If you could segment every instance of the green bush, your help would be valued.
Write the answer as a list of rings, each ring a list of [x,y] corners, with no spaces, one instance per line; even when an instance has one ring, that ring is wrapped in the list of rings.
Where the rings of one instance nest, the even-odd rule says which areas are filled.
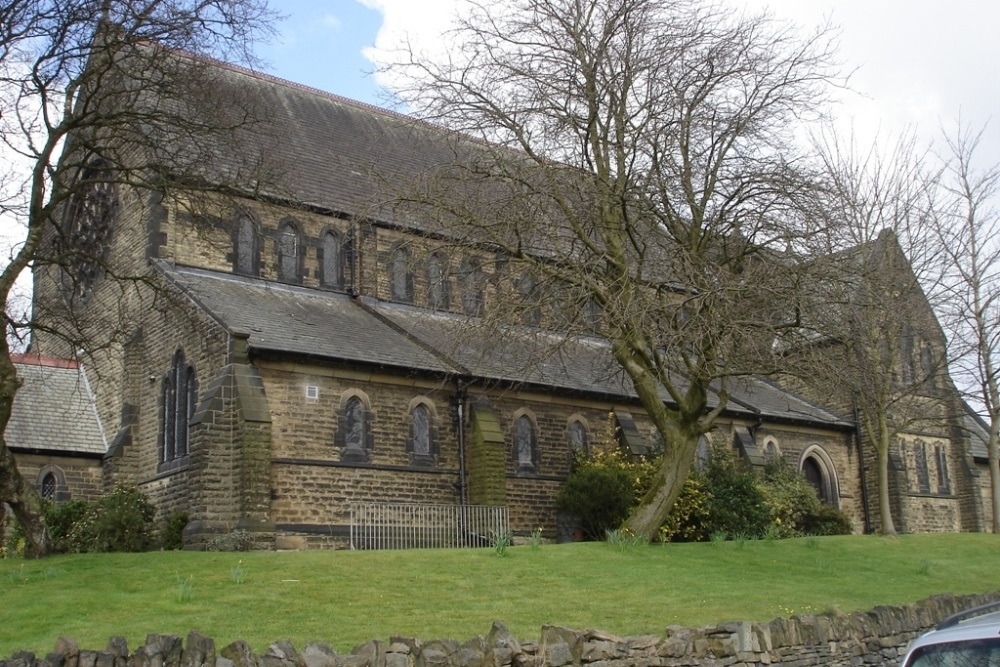
[[[768,530],[769,514],[764,495],[759,485],[759,479],[755,473],[737,464],[731,451],[724,447],[715,447],[704,473],[705,481],[710,493],[707,523],[702,527],[707,535],[717,532],[723,532],[729,535],[763,536]]]
[[[578,517],[584,538],[590,540],[601,540],[607,531],[616,529],[627,516],[629,511],[636,503],[636,495],[629,473],[624,468],[592,466],[584,462],[573,471],[560,492],[557,501],[558,511]]]
[[[81,500],[72,500],[60,503],[46,502],[45,520],[52,541],[53,553],[71,553],[80,552],[84,550],[74,539],[74,527],[86,517],[91,510],[90,504]]]
[[[161,531],[160,542],[161,548],[165,550],[179,550],[183,549],[183,531],[188,522],[189,518],[186,512],[175,512],[168,517]]]
[[[686,481],[677,500],[674,505],[668,518],[660,530],[660,539],[664,541],[705,541],[709,536],[706,531],[709,520],[711,493],[703,476],[699,473],[693,472]]]
[[[136,552],[146,550],[154,544],[153,523],[155,509],[137,488],[118,484],[92,505],[84,518],[76,524],[71,532],[71,538],[83,551],[102,552]]]
[[[853,531],[853,526],[847,515],[842,511],[834,507],[821,503],[815,512],[803,517],[801,532],[805,535],[850,535]]]
[[[772,528],[781,537],[808,535],[849,534],[853,531],[850,521],[846,515],[836,508],[825,504],[818,497],[815,490],[802,475],[786,464],[782,458],[768,463],[765,468],[761,486],[771,518]]]

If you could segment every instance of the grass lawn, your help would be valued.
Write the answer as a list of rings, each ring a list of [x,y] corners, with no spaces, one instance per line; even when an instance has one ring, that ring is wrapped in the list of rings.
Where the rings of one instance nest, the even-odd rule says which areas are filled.
[[[661,634],[666,624],[697,625],[744,619],[762,622],[777,617],[834,610],[847,611],[912,602],[937,593],[965,594],[1000,590],[1000,537],[990,534],[934,534],[889,538],[852,536],[769,541],[655,545],[625,549],[597,543],[513,547],[501,558],[492,549],[365,552],[310,552],[89,554],[55,557],[38,561],[0,560],[0,659],[24,648],[45,655],[60,634],[76,638],[84,648],[103,649],[110,635],[125,635],[132,651],[148,633],[185,634],[193,628],[216,639],[218,647],[243,638],[258,652],[277,639],[290,639],[299,649],[311,641],[325,641],[342,653],[370,639],[387,639],[393,635],[464,640],[488,632],[493,620],[503,621],[521,640],[537,640],[542,624],[601,629],[620,634]]]

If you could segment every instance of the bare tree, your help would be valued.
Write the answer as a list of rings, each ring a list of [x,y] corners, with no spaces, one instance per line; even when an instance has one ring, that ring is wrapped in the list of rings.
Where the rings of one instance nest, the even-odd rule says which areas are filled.
[[[827,135],[818,140],[823,167],[813,218],[823,222],[826,231],[813,251],[816,280],[806,288],[801,302],[804,306],[803,327],[787,333],[782,339],[793,362],[789,367],[808,375],[811,388],[823,392],[826,401],[839,400],[841,411],[857,413],[864,441],[875,449],[880,533],[896,535],[891,505],[889,465],[892,448],[900,435],[919,421],[934,419],[943,424],[948,417],[919,398],[944,368],[945,342],[923,287],[936,284],[930,230],[935,208],[936,175],[928,171],[927,151],[919,149],[912,135],[903,136],[883,149],[876,140],[867,150],[859,149],[854,139]]]
[[[6,150],[27,166],[25,179],[8,185],[0,204],[0,218],[17,221],[26,234],[0,275],[0,299],[9,306],[16,279],[29,265],[36,273],[55,272],[65,289],[61,318],[46,318],[47,333],[64,337],[71,344],[81,339],[83,320],[76,316],[98,281],[107,278],[125,283],[145,280],[148,266],[124,264],[108,253],[113,239],[112,221],[128,206],[125,191],[203,190],[206,165],[219,167],[218,154],[227,141],[261,121],[248,100],[221,97],[199,55],[213,55],[251,64],[253,40],[268,33],[273,15],[264,0],[8,0],[0,4],[0,138]],[[36,491],[18,472],[5,440],[0,439],[0,503],[7,503],[25,530],[31,555],[44,555],[49,545]],[[0,350],[0,432],[5,430],[20,383],[11,356],[10,338],[4,337]],[[5,311],[6,331],[22,338],[37,330],[42,320],[38,312],[27,318],[10,306]],[[233,163],[212,176],[213,190],[250,176],[248,166]],[[104,322],[104,328],[116,329],[114,322]]]
[[[954,134],[944,136],[947,148],[944,186],[950,199],[935,227],[947,264],[947,298],[943,304],[943,320],[950,335],[955,369],[959,383],[984,410],[988,428],[987,446],[991,493],[992,531],[1000,534],[1000,464],[998,460],[998,432],[1000,428],[1000,242],[1000,165],[994,164],[979,169],[975,162],[984,130],[976,132],[959,124]]]
[[[568,301],[579,317],[593,310],[613,355],[667,446],[655,485],[626,523],[635,533],[652,537],[669,512],[692,465],[699,437],[711,430],[726,407],[730,378],[773,370],[770,340],[791,315],[775,309],[788,303],[798,275],[792,263],[772,260],[808,230],[797,201],[811,186],[800,172],[803,156],[796,148],[794,129],[819,114],[836,74],[826,28],[806,35],[765,15],[739,15],[726,6],[686,0],[519,0],[514,3],[468,2],[445,57],[425,58],[407,52],[387,72],[403,78],[400,94],[422,118],[485,141],[472,148],[456,143],[459,159],[449,168],[421,174],[420,216],[437,219],[445,236],[480,242],[511,261],[494,288],[530,303],[526,309],[501,301],[501,317],[532,314],[539,302]],[[580,330],[565,320],[549,324],[569,334]]]

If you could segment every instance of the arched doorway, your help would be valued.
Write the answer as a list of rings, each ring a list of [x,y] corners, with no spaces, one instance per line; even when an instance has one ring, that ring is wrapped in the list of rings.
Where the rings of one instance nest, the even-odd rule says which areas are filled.
[[[825,451],[817,445],[813,445],[805,450],[800,458],[799,469],[808,482],[812,485],[821,501],[834,506],[838,506],[839,490],[836,473],[831,459]]]

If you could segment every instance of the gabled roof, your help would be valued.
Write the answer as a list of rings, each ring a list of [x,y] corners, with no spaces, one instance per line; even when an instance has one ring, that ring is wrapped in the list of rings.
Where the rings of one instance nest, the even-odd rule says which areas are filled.
[[[245,155],[235,157],[222,150],[214,158],[219,163],[202,165],[201,171],[208,180],[215,174],[236,172],[246,162],[259,159],[265,163],[265,173],[276,173],[275,182],[258,184],[261,194],[330,211],[414,225],[416,220],[392,221],[392,211],[371,209],[388,184],[403,182],[432,167],[454,163],[456,150],[468,149],[474,142],[436,126],[394,112],[222,62],[206,60],[209,74],[220,91],[239,91],[242,100],[253,100],[254,113],[262,120],[240,133],[240,149]]]
[[[973,458],[979,462],[988,462],[988,456],[989,426],[969,403],[963,402],[964,413],[961,419],[961,428],[968,437]]]
[[[13,450],[34,450],[87,455],[103,455],[108,449],[98,418],[93,396],[82,368],[73,360],[24,355],[13,355],[16,369],[23,384],[16,395],[10,420],[5,433],[7,445]]]
[[[422,308],[355,297],[337,292],[271,282],[259,279],[157,262],[164,274],[227,329],[248,331],[250,348],[260,353],[288,354],[344,364],[371,366],[395,372],[467,377],[503,385],[588,394],[629,401],[636,397],[629,381],[615,362],[606,340],[590,337],[569,338],[531,328],[510,327],[501,331],[484,332],[471,325],[469,317],[452,313],[438,313]],[[758,378],[746,378],[731,382],[729,412],[743,417],[796,422],[847,429],[852,425],[833,413],[793,396]]]

